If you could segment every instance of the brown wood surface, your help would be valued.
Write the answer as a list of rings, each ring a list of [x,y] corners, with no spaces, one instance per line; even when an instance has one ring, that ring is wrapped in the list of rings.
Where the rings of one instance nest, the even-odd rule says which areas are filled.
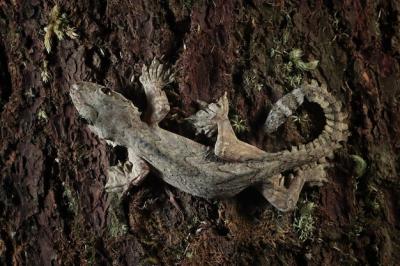
[[[400,2],[395,0],[307,1],[140,0],[126,1],[42,1],[0,0],[0,264],[17,265],[324,265],[397,265],[400,260],[400,78]],[[172,109],[162,124],[164,128],[211,146],[213,141],[196,135],[185,119],[197,110],[196,100],[214,101],[227,90],[231,105],[231,118],[237,115],[244,120],[248,129],[238,134],[240,139],[267,151],[275,151],[305,142],[317,134],[322,122],[313,106],[300,110],[299,118],[308,113],[311,121],[290,119],[276,134],[263,134],[262,125],[273,103],[289,90],[292,73],[284,70],[287,60],[285,53],[299,47],[304,53],[303,61],[320,60],[317,69],[299,73],[304,80],[315,79],[326,82],[330,91],[340,98],[349,116],[350,137],[345,147],[335,154],[329,173],[330,182],[321,188],[308,188],[302,194],[302,201],[314,202],[316,206],[313,213],[315,228],[310,239],[302,241],[292,224],[301,214],[300,210],[285,214],[279,213],[251,188],[232,199],[209,201],[191,196],[166,185],[153,174],[139,187],[133,188],[123,201],[123,213],[128,221],[127,233],[120,233],[122,226],[108,211],[112,199],[104,190],[108,165],[124,155],[122,151],[114,151],[90,132],[85,123],[79,119],[68,95],[71,85],[78,81],[91,81],[106,85],[132,100],[141,110],[145,110],[144,94],[138,80],[142,64],[149,63],[154,56],[164,55],[163,61],[174,67],[177,78],[166,90]],[[54,40],[51,53],[47,53],[43,41],[50,11],[57,2],[79,34],[77,39]],[[355,163],[350,155],[359,155],[367,164],[366,173],[358,177]],[[42,82],[43,62],[48,62],[47,70],[52,76],[48,83]],[[272,49],[279,52],[271,56]]]

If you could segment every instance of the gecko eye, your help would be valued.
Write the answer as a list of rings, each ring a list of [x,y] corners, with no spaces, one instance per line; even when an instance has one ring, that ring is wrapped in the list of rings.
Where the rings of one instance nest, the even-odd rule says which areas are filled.
[[[101,91],[105,94],[110,96],[111,94],[111,90],[108,88],[105,87],[101,88]]]

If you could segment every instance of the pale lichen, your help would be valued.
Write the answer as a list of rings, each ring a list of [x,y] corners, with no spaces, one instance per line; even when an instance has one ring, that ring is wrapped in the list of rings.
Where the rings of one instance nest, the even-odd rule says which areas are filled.
[[[316,69],[316,68],[318,65],[319,61],[317,60],[313,60],[308,62],[304,62],[302,59],[302,57],[304,54],[302,50],[300,49],[292,49],[289,53],[289,60],[293,63],[294,67],[301,71],[308,71]]]
[[[43,63],[41,70],[41,78],[44,83],[48,83],[52,78],[52,76],[48,68],[48,61],[46,60],[44,60]]]
[[[69,22],[66,13],[61,13],[59,5],[55,5],[50,12],[48,25],[44,28],[45,34],[44,43],[47,53],[51,53],[53,43],[54,35],[59,41],[63,40],[66,36],[72,39],[78,38],[80,36],[76,32],[75,28],[69,25]]]

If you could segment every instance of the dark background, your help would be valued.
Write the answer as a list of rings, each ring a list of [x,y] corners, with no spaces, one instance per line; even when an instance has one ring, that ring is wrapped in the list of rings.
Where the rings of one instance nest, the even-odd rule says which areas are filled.
[[[100,264],[127,265],[218,265],[393,265],[399,262],[400,250],[399,216],[400,212],[399,180],[400,164],[400,84],[399,80],[400,40],[400,2],[395,0],[293,1],[208,1],[204,0],[124,1],[40,1],[1,0],[0,8],[0,263],[19,265],[96,265]],[[317,134],[322,123],[311,107],[300,110],[297,119],[290,120],[276,133],[268,136],[262,132],[261,126],[273,102],[292,89],[291,83],[297,75],[305,81],[313,78],[328,85],[328,89],[340,99],[349,115],[350,139],[336,154],[329,172],[330,182],[321,188],[308,188],[303,191],[298,210],[290,213],[279,213],[251,188],[233,199],[209,201],[190,196],[166,185],[152,174],[141,187],[133,188],[123,202],[124,213],[129,221],[126,234],[123,226],[108,210],[111,200],[104,190],[108,165],[117,159],[115,153],[93,134],[78,116],[67,95],[72,83],[83,80],[100,83],[122,93],[141,108],[146,107],[138,79],[142,64],[162,55],[177,73],[176,82],[165,88],[173,109],[161,125],[169,130],[204,143],[213,144],[212,140],[194,136],[193,129],[183,119],[196,112],[195,100],[214,101],[227,90],[231,105],[231,117],[246,128],[237,134],[241,139],[268,151],[275,151],[305,142]],[[50,11],[57,2],[79,34],[77,39],[54,40],[51,53],[46,53],[43,42]],[[315,228],[311,237],[302,242],[293,224],[302,216],[301,207],[308,202],[314,202],[316,206],[312,213]],[[304,53],[303,61],[320,60],[318,67],[311,71],[287,70],[287,52],[299,47]],[[358,155],[367,163],[366,172],[362,176],[350,155]],[[44,70],[52,75],[47,84],[40,78]],[[175,195],[172,201],[168,191]]]

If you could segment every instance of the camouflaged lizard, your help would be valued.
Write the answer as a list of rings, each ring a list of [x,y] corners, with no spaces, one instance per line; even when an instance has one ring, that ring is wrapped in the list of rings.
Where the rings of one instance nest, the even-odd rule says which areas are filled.
[[[226,92],[216,103],[204,104],[204,108],[189,118],[198,132],[210,136],[217,133],[217,138],[214,150],[215,156],[208,156],[210,148],[192,140],[160,128],[157,124],[166,116],[170,108],[166,95],[162,89],[172,78],[172,74],[155,58],[149,67],[144,66],[140,77],[146,96],[148,108],[142,121],[139,110],[128,100],[120,94],[95,83],[83,82],[73,85],[70,94],[73,102],[80,115],[87,120],[92,131],[113,146],[118,145],[126,147],[128,151],[128,160],[115,166],[110,167],[106,190],[125,194],[131,185],[138,185],[152,169],[156,171],[165,182],[181,190],[196,196],[207,198],[232,197],[248,187],[253,185],[273,206],[282,211],[294,210],[304,184],[321,185],[327,181],[324,169],[324,158],[332,153],[348,135],[346,120],[346,114],[341,111],[341,104],[327,90],[326,86],[319,86],[315,81],[310,84],[305,84],[281,98],[273,107],[265,123],[265,132],[271,132],[277,129],[303,102],[305,98],[320,105],[323,110],[326,120],[325,128],[315,140],[304,145],[294,146],[289,150],[273,153],[267,152],[237,139],[228,118],[228,100]],[[282,173],[291,169],[294,173],[290,177],[290,184],[286,187]]]

